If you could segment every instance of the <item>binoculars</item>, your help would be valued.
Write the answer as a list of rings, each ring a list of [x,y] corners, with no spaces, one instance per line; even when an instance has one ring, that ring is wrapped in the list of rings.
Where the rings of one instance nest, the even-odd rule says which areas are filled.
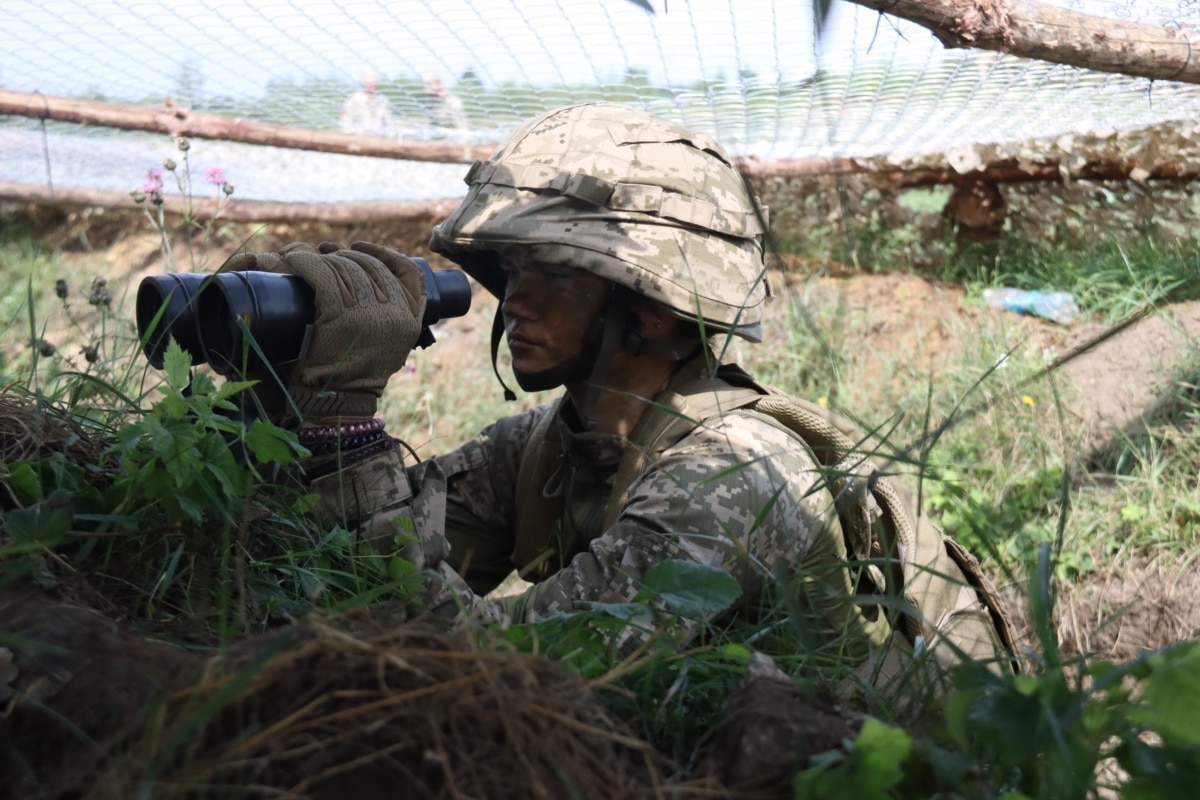
[[[150,363],[161,370],[165,351],[171,337],[192,357],[193,366],[208,363],[219,375],[237,374],[291,361],[299,357],[308,325],[313,321],[316,312],[312,288],[297,276],[259,271],[214,273],[180,273],[151,276],[142,280],[136,296],[136,323],[145,354]],[[411,258],[424,272],[427,299],[417,346],[427,347],[435,341],[431,327],[442,319],[465,315],[470,308],[471,290],[466,274],[458,270],[432,270],[423,258]]]

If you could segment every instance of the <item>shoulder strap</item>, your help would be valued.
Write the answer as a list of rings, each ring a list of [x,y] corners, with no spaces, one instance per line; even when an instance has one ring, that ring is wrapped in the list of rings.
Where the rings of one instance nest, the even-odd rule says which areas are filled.
[[[543,491],[557,467],[561,446],[555,424],[563,401],[561,397],[537,423],[522,454],[517,474],[514,515],[514,549],[512,561],[523,577],[544,565],[562,510],[563,496],[547,497]]]
[[[752,405],[761,397],[761,392],[754,388],[736,387],[719,378],[702,378],[686,384],[673,391],[664,391],[655,398],[629,436],[629,445],[623,454],[613,481],[613,489],[606,516],[605,529],[614,524],[626,502],[633,484],[659,454],[706,420],[725,412]]]
[[[664,391],[655,398],[629,437],[629,444],[618,466],[604,524],[605,529],[615,523],[627,499],[629,489],[653,458],[703,421],[726,411],[750,405],[762,395],[759,390],[734,387],[721,379],[705,378],[688,383],[677,391]],[[561,398],[537,424],[523,452],[517,474],[513,562],[522,576],[536,576],[542,572],[553,552],[554,535],[563,513],[563,496],[547,497],[543,490],[558,467],[561,448],[555,425],[562,402]]]
[[[813,403],[774,391],[755,405],[755,409],[784,423],[808,444],[822,465],[829,469],[829,479],[850,554],[856,559],[894,565],[884,573],[874,565],[868,569],[881,589],[911,603],[919,613],[904,616],[904,633],[913,642],[918,635],[928,640],[948,624],[951,616],[962,610],[964,583],[969,586],[984,609],[1000,646],[1011,658],[1016,652],[1016,637],[1000,594],[974,557],[924,515],[908,491],[888,470],[888,465],[870,451],[870,437],[855,424]],[[964,633],[956,634],[963,650],[976,657],[990,657],[985,647]]]

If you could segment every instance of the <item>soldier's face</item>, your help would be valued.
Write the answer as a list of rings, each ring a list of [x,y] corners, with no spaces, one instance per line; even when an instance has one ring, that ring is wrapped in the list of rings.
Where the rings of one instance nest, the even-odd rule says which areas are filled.
[[[512,354],[513,368],[517,375],[538,373],[558,366],[580,354],[585,333],[592,319],[604,306],[610,285],[607,280],[577,269],[531,261],[506,261],[504,265],[507,278],[505,294],[501,307],[508,343]]]

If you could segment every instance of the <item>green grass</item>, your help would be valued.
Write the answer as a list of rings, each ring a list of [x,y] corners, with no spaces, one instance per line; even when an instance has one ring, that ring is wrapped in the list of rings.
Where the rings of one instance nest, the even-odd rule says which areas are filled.
[[[1081,307],[1107,321],[1117,321],[1144,307],[1200,299],[1200,242],[1192,239],[1164,246],[1142,237],[1131,244],[1107,240],[1097,241],[1086,247],[1069,250],[1046,243],[1006,240],[992,259],[977,260],[977,254],[968,253],[947,268],[941,276],[980,286],[1010,286],[1021,289],[1065,291],[1073,295]]]

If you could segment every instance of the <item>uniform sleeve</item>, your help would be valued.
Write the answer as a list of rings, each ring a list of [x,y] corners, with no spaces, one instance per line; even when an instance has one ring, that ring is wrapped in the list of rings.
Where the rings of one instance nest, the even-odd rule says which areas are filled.
[[[319,496],[318,509],[354,534],[356,557],[384,559],[399,555],[420,569],[446,566],[468,577],[466,584],[474,593],[485,594],[511,572],[513,502],[519,458],[534,426],[547,410],[543,407],[497,421],[459,448],[420,464],[405,466],[402,449],[397,448],[312,481],[310,488]]]
[[[727,569],[740,585],[743,605],[758,602],[771,576],[786,575],[807,599],[815,641],[834,641],[860,618],[845,562],[845,546],[831,496],[808,448],[772,422],[756,414],[739,412],[697,429],[663,453],[633,486],[616,522],[562,570],[518,596],[489,604],[458,591],[456,601],[462,610],[484,618],[528,622],[588,607],[591,602],[618,603],[632,601],[642,588],[646,570],[668,558]],[[623,650],[643,639],[647,632],[631,626],[620,643]],[[695,623],[667,618],[663,622],[688,636]]]

